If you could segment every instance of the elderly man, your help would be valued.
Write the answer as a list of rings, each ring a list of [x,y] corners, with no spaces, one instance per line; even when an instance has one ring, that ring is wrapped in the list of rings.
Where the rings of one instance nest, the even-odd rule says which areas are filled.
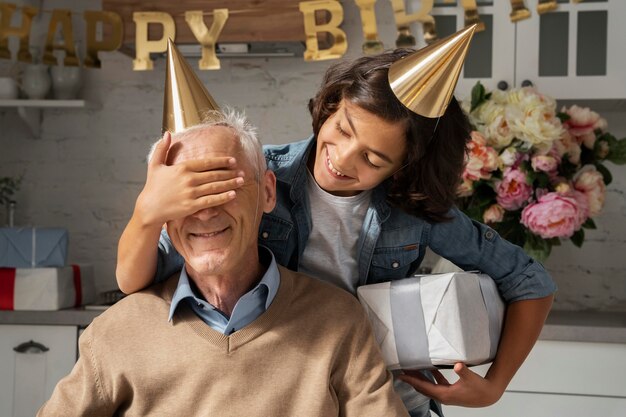
[[[275,203],[275,175],[265,168],[265,161],[254,131],[242,117],[228,113],[220,119],[191,128],[173,136],[167,159],[169,165],[197,159],[226,156],[234,158],[246,181],[236,192],[236,198],[220,206],[202,210],[186,217],[168,222],[166,226],[175,248],[185,258],[185,266],[179,274],[162,283],[127,297],[106,311],[89,326],[80,339],[80,357],[71,374],[62,380],[38,416],[149,416],[320,416],[407,416],[402,403],[393,391],[390,376],[385,369],[366,317],[357,301],[348,293],[329,285],[277,266],[270,251],[257,245],[257,232],[262,213],[271,211]]]

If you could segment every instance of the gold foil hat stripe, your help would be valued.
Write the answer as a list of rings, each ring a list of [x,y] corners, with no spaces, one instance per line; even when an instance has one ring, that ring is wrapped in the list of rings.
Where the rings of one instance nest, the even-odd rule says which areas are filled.
[[[418,114],[426,117],[435,118],[443,115],[453,95],[470,42],[477,26],[475,24],[430,45],[425,47],[393,63],[390,67],[388,75],[391,89],[399,100],[408,108]]]
[[[220,110],[217,104],[206,89],[193,70],[180,53],[172,41],[168,39],[168,45],[166,75],[163,112],[163,131],[168,130],[173,133],[179,132],[185,129],[203,122],[211,110]]]

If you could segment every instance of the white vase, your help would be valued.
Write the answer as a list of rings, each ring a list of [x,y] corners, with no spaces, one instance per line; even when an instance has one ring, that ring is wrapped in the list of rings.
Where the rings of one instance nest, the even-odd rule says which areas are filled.
[[[22,80],[22,89],[29,99],[44,99],[50,89],[51,83],[50,77],[48,73],[48,66],[41,64],[31,64],[26,67]]]
[[[57,99],[62,99],[67,100],[76,98],[82,82],[82,71],[81,67],[75,66],[53,66],[51,69],[52,85],[54,97]]]
[[[17,84],[13,78],[7,77],[0,77],[0,99],[16,99],[18,96],[18,92],[19,92]]]

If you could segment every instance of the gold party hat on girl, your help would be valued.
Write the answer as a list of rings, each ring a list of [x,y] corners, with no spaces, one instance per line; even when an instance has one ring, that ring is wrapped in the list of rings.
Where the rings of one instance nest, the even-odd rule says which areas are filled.
[[[168,38],[166,75],[163,114],[163,131],[169,131],[175,133],[205,121],[212,110],[220,110],[217,104],[208,92],[193,70],[180,53],[172,41]]]
[[[460,31],[421,49],[393,63],[389,69],[388,76],[391,88],[398,99],[408,108],[419,115],[432,118],[439,117],[443,115],[451,99],[459,77],[471,39],[478,25],[474,24]]]

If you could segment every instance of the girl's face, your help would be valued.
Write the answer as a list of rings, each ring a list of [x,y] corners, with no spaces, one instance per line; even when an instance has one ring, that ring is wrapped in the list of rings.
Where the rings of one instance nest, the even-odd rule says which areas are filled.
[[[309,166],[318,185],[327,192],[340,196],[348,196],[355,195],[364,190],[372,189],[400,169],[405,158],[406,152],[405,127],[403,123],[391,123],[375,115],[344,99],[340,103],[338,110],[325,121],[320,130],[317,139],[315,158],[309,161]]]

